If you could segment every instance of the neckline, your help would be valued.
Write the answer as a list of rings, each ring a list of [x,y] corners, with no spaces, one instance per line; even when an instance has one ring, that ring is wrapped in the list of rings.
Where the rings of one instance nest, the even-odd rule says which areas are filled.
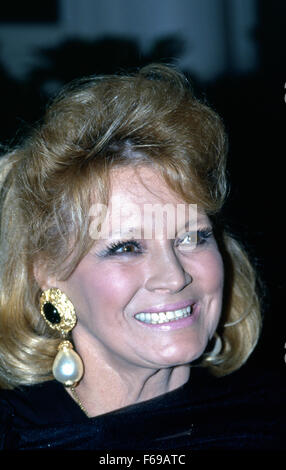
[[[93,416],[88,416],[82,409],[79,404],[64,386],[60,385],[62,391],[67,398],[70,404],[73,408],[77,410],[77,416],[89,421],[99,419],[113,415],[118,415],[122,413],[130,412],[139,410],[138,408],[143,410],[151,405],[157,405],[162,401],[162,407],[170,406],[169,402],[175,399],[180,394],[184,395],[185,390],[189,388],[190,382],[190,377],[188,381],[176,388],[170,391],[140,402],[131,404],[114,410]]]

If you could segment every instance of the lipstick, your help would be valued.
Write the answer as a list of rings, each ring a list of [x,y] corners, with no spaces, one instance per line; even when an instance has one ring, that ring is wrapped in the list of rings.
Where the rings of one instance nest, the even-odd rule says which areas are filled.
[[[160,310],[156,307],[155,311],[144,312],[140,312],[136,314],[135,318],[139,325],[145,328],[149,328],[161,331],[168,331],[175,330],[188,327],[193,324],[196,320],[199,314],[199,304],[195,303],[191,305],[184,302],[183,304],[182,302],[178,305],[187,305],[187,307],[181,307],[181,309],[176,308],[172,311],[168,310],[166,311]],[[168,308],[172,305],[173,306],[177,306],[178,304],[171,304],[165,305],[159,308]],[[155,319],[152,317],[156,317]]]
[[[178,303],[166,304],[162,304],[155,307],[147,307],[147,308],[136,313],[135,315],[142,312],[157,313],[161,312],[172,311],[182,309],[191,306],[195,303],[195,299],[186,299],[188,300],[177,302]]]

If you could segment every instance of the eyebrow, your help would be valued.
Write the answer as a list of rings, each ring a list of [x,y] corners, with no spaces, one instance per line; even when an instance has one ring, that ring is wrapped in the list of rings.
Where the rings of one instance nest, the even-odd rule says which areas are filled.
[[[123,230],[119,228],[112,231],[112,237],[127,238],[135,233],[135,234],[139,232],[142,236],[142,230],[144,230],[144,226],[137,226],[132,227],[127,227],[125,231],[124,227]],[[210,226],[210,222],[208,220],[206,221],[203,220],[205,216],[203,215],[198,215],[196,219],[195,227],[196,226],[197,227],[202,224],[205,223]],[[179,230],[176,230],[176,235],[184,229],[186,230],[190,228],[191,222],[192,219],[188,219],[185,223]]]

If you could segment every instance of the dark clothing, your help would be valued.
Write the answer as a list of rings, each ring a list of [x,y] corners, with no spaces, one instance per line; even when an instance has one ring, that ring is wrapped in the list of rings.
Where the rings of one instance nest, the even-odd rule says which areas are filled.
[[[62,385],[54,381],[15,390],[0,390],[0,449],[16,449],[31,450],[40,449],[115,450],[191,451],[202,450],[285,450],[285,410],[286,394],[285,375],[277,372],[250,371],[242,367],[241,370],[222,378],[216,378],[209,375],[205,369],[192,368],[189,382],[174,391],[147,401],[92,418],[87,418]]]

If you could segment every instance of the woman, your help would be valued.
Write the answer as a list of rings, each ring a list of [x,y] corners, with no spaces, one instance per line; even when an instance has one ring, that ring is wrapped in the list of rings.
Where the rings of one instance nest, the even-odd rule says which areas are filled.
[[[174,69],[159,65],[151,65],[132,75],[93,77],[82,80],[66,88],[49,107],[43,121],[24,143],[2,159],[1,232],[1,404],[2,448],[33,449],[191,449],[248,447],[275,446],[276,441],[266,433],[263,438],[251,440],[258,432],[249,430],[249,408],[238,417],[230,414],[224,400],[225,384],[215,377],[227,375],[241,367],[254,349],[260,335],[261,317],[254,270],[239,243],[220,228],[219,215],[227,190],[225,174],[226,139],[221,120],[212,110],[195,98],[186,79]],[[224,413],[218,403],[224,403]]]

